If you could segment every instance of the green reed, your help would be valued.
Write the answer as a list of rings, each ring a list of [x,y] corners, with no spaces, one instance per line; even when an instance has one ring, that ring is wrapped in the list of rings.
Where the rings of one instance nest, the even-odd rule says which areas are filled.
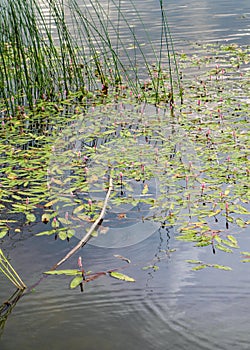
[[[27,287],[26,286],[18,274],[9,262],[3,253],[3,252],[0,248],[0,271],[15,285],[18,289],[23,290]]]
[[[167,42],[162,40],[160,48],[156,48],[136,7],[132,0],[129,3],[135,14],[138,21],[144,28],[147,44],[144,49],[141,41],[123,10],[122,1],[109,0],[104,4],[97,0],[84,0],[81,6],[76,0],[63,1],[59,0],[42,1],[34,0],[20,0],[14,1],[7,0],[1,5],[0,18],[0,64],[2,68],[0,72],[0,98],[5,101],[7,112],[14,114],[16,105],[28,105],[32,109],[35,99],[45,95],[48,99],[56,100],[58,96],[71,91],[102,90],[106,93],[110,87],[118,87],[122,84],[126,84],[132,91],[136,95],[140,94],[146,98],[144,92],[141,88],[145,79],[150,78],[155,101],[159,102],[160,76],[156,79],[153,75],[152,65],[147,56],[147,49],[151,52],[154,58],[154,64],[160,72],[163,61],[163,50],[168,58],[167,63],[169,67],[169,80],[172,96],[174,88],[173,83],[174,76],[173,69],[178,74],[177,64],[174,55],[174,68],[170,58],[175,53],[165,11],[161,0],[159,3],[159,12],[162,18],[162,34],[169,38]],[[127,42],[122,38],[121,31],[123,25],[128,33]],[[110,14],[116,10],[116,21]],[[137,48],[131,51],[131,44]]]

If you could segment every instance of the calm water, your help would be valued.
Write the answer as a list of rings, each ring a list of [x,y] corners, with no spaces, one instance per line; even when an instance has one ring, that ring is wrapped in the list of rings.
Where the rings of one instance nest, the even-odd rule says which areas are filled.
[[[249,265],[240,263],[240,253],[233,254],[218,253],[214,256],[209,248],[193,248],[191,244],[184,244],[176,241],[174,231],[159,230],[146,240],[130,247],[117,249],[100,248],[89,244],[80,252],[86,270],[101,271],[122,266],[128,267],[123,272],[136,278],[136,283],[125,283],[106,277],[102,277],[88,284],[84,294],[78,290],[70,291],[68,287],[69,278],[46,278],[36,287],[35,292],[24,296],[17,304],[8,318],[0,340],[0,350],[13,350],[50,349],[54,350],[75,349],[97,350],[101,349],[190,350],[217,349],[224,350],[239,349],[250,349],[249,317],[250,310],[249,295]],[[168,1],[169,22],[177,47],[183,48],[194,42],[208,42],[225,41],[250,44],[250,11],[249,0],[193,1],[188,4],[185,0]],[[47,238],[34,237],[33,234],[42,229],[41,223],[30,228],[20,236],[5,240],[2,244],[18,271],[29,286],[36,282],[41,276],[41,272],[47,270],[69,250],[77,241],[66,243]],[[156,38],[159,30],[157,2],[136,0],[136,4],[144,21],[149,23]],[[184,259],[197,259],[229,265],[233,268],[232,272],[209,269],[194,273]],[[0,283],[0,300],[5,301],[14,290],[1,276]],[[240,246],[245,250],[250,251],[250,239],[246,231],[242,231],[239,240]],[[131,258],[131,266],[114,258],[115,253]],[[67,268],[76,268],[78,254],[67,263]],[[156,262],[160,269],[156,271],[140,269]],[[134,20],[136,30],[144,34],[138,23]],[[123,7],[129,12],[129,8],[124,1]],[[172,249],[177,249],[172,253],[167,253]]]

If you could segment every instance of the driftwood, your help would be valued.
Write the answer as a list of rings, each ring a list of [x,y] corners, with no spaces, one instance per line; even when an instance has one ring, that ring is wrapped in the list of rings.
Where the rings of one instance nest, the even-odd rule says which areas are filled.
[[[79,242],[76,246],[71,249],[69,253],[68,253],[57,263],[49,270],[51,271],[55,270],[67,260],[74,254],[82,247],[86,244],[91,237],[92,233],[94,232],[96,228],[102,221],[105,215],[106,210],[109,198],[111,194],[111,192],[113,188],[113,182],[111,176],[110,177],[108,190],[105,197],[102,209],[98,217],[92,225],[86,234]]]

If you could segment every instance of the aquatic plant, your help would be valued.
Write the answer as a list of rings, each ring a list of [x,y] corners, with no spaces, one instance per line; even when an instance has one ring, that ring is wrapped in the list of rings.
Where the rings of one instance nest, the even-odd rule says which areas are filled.
[[[50,270],[43,273],[46,275],[57,275],[74,276],[70,283],[70,288],[73,289],[79,286],[82,293],[84,290],[84,285],[89,282],[95,280],[100,277],[107,276],[123,281],[128,282],[135,282],[135,279],[127,275],[120,272],[119,270],[123,269],[125,267],[122,267],[94,273],[90,271],[85,272],[82,263],[82,259],[80,256],[78,259],[78,269],[55,270],[60,264],[54,267]],[[130,260],[121,256],[114,255],[118,258],[128,263],[132,262]]]
[[[12,266],[8,260],[5,256],[1,248],[0,250],[0,270],[5,276],[10,281],[20,290],[24,290],[26,287],[26,286],[18,274]]]
[[[175,53],[175,59],[179,61],[182,78],[183,101],[173,101],[169,87],[169,61],[164,64],[161,58],[155,65],[146,64],[149,79],[141,85],[137,69],[131,74],[121,66],[119,35],[106,52],[101,45],[109,43],[106,33],[111,23],[100,5],[98,15],[104,26],[96,32],[84,15],[71,3],[75,20],[86,21],[89,46],[92,65],[88,65],[87,83],[75,82],[74,78],[79,72],[73,70],[86,68],[79,60],[78,51],[72,51],[71,42],[75,43],[74,37],[64,27],[62,4],[50,2],[58,24],[59,49],[51,42],[46,42],[53,36],[48,29],[47,38],[43,40],[46,55],[50,64],[40,66],[49,70],[42,71],[35,90],[28,90],[35,85],[29,80],[32,75],[25,67],[36,67],[33,52],[29,60],[24,46],[16,47],[17,38],[0,49],[3,66],[11,75],[2,76],[1,100],[0,161],[1,181],[0,194],[1,204],[0,238],[20,233],[24,227],[40,220],[47,226],[38,235],[48,235],[65,240],[84,234],[100,215],[107,190],[108,175],[111,168],[114,188],[109,200],[106,214],[96,233],[108,237],[112,227],[131,225],[136,222],[144,223],[153,222],[166,228],[175,226],[178,233],[177,238],[190,242],[199,247],[211,246],[211,253],[228,252],[238,249],[237,234],[249,226],[249,190],[248,136],[247,126],[249,115],[249,48],[231,45],[199,47],[199,55],[192,56],[184,53]],[[46,85],[42,79],[47,75],[53,78],[53,84]],[[12,58],[21,60],[18,65],[11,66]],[[95,49],[104,51],[104,57],[101,64],[100,55]],[[118,29],[123,15],[121,10],[118,14]],[[126,84],[119,84],[118,70]],[[21,15],[16,21],[20,24],[26,23]],[[162,46],[167,30],[167,23],[162,35]],[[96,46],[95,39],[106,39]],[[11,3],[9,12],[16,10]],[[127,205],[134,210],[123,210]],[[72,52],[73,60],[67,65]],[[172,83],[179,87],[176,78]],[[109,65],[112,56],[112,71]],[[1,31],[2,36],[9,35]]]
[[[8,0],[1,4],[0,21],[0,63],[2,68],[0,72],[0,96],[5,106],[5,113],[15,115],[17,105],[28,105],[32,111],[35,100],[44,96],[48,99],[56,101],[71,92],[78,92],[78,98],[84,98],[91,91],[99,90],[102,94],[106,95],[109,89],[121,89],[123,85],[129,86],[135,96],[139,94],[145,98],[143,86],[143,81],[149,77],[154,103],[162,99],[172,101],[174,97],[174,79],[173,75],[177,67],[176,59],[173,63],[170,55],[174,53],[171,39],[170,46],[168,37],[170,33],[164,8],[160,1],[160,10],[162,14],[162,23],[164,30],[159,54],[147,32],[146,36],[150,50],[154,56],[155,71],[154,73],[141,43],[128,19],[124,15],[121,2],[109,1],[112,11],[117,13],[117,21],[110,17],[110,6],[107,10],[99,1],[86,0],[81,6],[74,0],[68,0],[67,2],[51,0],[49,2],[25,0],[13,2]],[[169,68],[168,75],[161,76],[161,68],[165,54],[168,54]],[[127,27],[128,37],[126,44],[120,36],[120,29],[121,23]],[[169,80],[170,84],[170,91],[165,85],[160,88],[159,79]],[[136,45],[137,55],[131,55],[131,45]],[[139,65],[146,68],[139,71],[137,61],[140,55]],[[135,4],[131,1],[132,8],[136,10]],[[142,21],[137,10],[137,18]],[[157,71],[158,79],[154,76]]]

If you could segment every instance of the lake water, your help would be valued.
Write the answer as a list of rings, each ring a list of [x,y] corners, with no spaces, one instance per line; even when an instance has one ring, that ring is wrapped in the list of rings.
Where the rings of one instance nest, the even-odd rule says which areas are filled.
[[[124,273],[135,278],[136,283],[127,283],[104,276],[87,284],[83,294],[77,289],[72,291],[68,287],[70,279],[66,277],[50,277],[43,280],[36,286],[34,291],[20,299],[7,320],[0,339],[0,350],[46,350],[82,349],[91,350],[108,349],[183,350],[229,350],[233,349],[248,350],[250,346],[249,319],[250,308],[249,299],[249,265],[240,262],[240,253],[227,254],[223,252],[212,255],[211,247],[203,248],[194,248],[192,244],[176,241],[174,230],[159,229],[147,239],[132,246],[114,249],[98,247],[90,244],[86,245],[78,254],[67,262],[67,268],[77,268],[77,258],[81,254],[85,270],[97,272],[124,266]],[[250,13],[249,0],[193,1],[176,0],[168,1],[167,12],[172,33],[178,49],[191,49],[194,42],[226,42],[242,44],[250,44]],[[41,223],[30,226],[24,233],[4,240],[1,245],[28,286],[31,286],[39,280],[43,271],[47,270],[77,243],[73,238],[70,243],[58,241],[45,237],[35,237],[34,234],[45,229]],[[152,34],[157,39],[159,28],[157,2],[149,0],[145,1],[137,0],[136,5],[145,23],[150,25]],[[230,272],[211,269],[194,272],[184,259],[197,259],[231,266],[234,270]],[[0,299],[2,303],[13,293],[13,288],[1,275],[0,282]],[[250,238],[243,229],[238,241],[243,250],[250,251]],[[131,265],[116,258],[114,253],[127,257],[131,260]],[[160,270],[142,270],[142,267],[156,264]],[[136,18],[132,18],[138,31],[144,32],[136,22]],[[125,1],[123,5],[129,14],[129,7]]]

